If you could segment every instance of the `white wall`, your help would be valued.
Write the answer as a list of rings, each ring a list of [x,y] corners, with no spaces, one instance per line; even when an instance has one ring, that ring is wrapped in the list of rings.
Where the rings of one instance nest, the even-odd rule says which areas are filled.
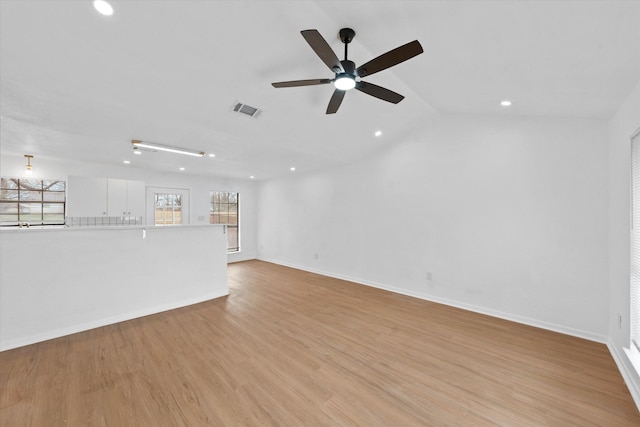
[[[631,136],[640,126],[640,82],[609,123],[609,239],[608,243],[609,255],[609,283],[610,291],[609,346],[637,404],[640,408],[640,377],[632,367],[623,350],[629,347],[630,335],[630,250],[630,164]],[[622,317],[622,324],[618,326],[618,316]]]
[[[164,173],[129,167],[103,164],[81,163],[49,159],[38,156],[33,159],[34,170],[33,177],[47,179],[65,179],[72,175],[112,178],[132,179],[144,181],[147,187],[160,187],[188,189],[190,194],[190,204],[189,223],[195,225],[209,223],[209,192],[213,190],[239,192],[241,199],[240,213],[241,231],[241,252],[227,255],[229,262],[241,261],[256,258],[256,182],[245,180],[239,180],[216,177],[208,177],[177,173]],[[24,157],[3,153],[0,157],[0,176],[7,177],[21,177],[24,173]]]
[[[263,183],[258,195],[258,257],[264,259],[454,305],[603,342],[608,334],[607,179],[607,132],[606,121],[449,116],[426,121],[424,130],[383,152],[348,167]]]

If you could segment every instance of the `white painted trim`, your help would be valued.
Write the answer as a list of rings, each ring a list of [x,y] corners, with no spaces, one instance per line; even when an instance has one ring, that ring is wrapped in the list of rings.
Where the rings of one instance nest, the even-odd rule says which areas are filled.
[[[211,293],[198,297],[190,298],[176,302],[168,303],[128,313],[124,313],[66,328],[46,332],[46,333],[24,337],[6,342],[0,347],[0,351],[4,351],[36,343],[89,330],[158,313],[175,309],[211,300],[225,296],[230,293],[226,292],[221,294]]]
[[[288,263],[273,259],[258,257],[259,260],[289,267],[347,281],[421,299],[446,305],[494,317],[556,332],[605,344],[609,341],[607,336],[559,325],[509,313],[506,313],[453,300],[442,298],[427,294],[417,293],[379,283],[366,281],[360,279],[297,265]]]
[[[612,356],[635,403],[640,412],[640,385],[635,380],[634,372],[630,372],[633,368],[631,360],[627,354],[622,355],[612,341],[608,341],[607,346]]]

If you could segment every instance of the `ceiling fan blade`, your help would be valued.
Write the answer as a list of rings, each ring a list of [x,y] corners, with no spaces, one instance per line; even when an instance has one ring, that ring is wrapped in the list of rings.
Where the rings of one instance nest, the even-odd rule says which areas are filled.
[[[306,86],[326,84],[331,83],[333,79],[309,79],[307,80],[302,80],[290,81],[278,82],[272,83],[272,86],[276,88],[282,88],[291,87]]]
[[[404,96],[383,87],[362,81],[356,82],[356,89],[367,94],[388,102],[396,104],[403,100]]]
[[[327,66],[335,73],[344,72],[344,70],[338,58],[327,42],[317,30],[313,29],[307,30],[300,31],[302,35],[314,51]]]
[[[333,94],[328,105],[326,112],[326,114],[332,114],[336,113],[341,104],[346,92],[347,91],[336,89]]]
[[[411,42],[392,50],[373,59],[357,68],[356,72],[359,77],[367,76],[378,72],[398,64],[422,53],[423,53],[423,48],[417,40]]]

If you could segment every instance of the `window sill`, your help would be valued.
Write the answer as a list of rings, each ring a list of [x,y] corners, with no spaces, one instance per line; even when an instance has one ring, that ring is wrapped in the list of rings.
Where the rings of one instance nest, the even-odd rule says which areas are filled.
[[[624,350],[633,367],[634,367],[636,372],[640,377],[640,351],[632,344],[631,343],[630,348],[624,348]]]

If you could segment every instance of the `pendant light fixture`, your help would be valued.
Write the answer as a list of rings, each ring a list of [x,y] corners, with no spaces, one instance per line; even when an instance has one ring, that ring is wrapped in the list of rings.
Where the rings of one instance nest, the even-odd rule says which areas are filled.
[[[33,155],[24,155],[24,156],[27,160],[27,164],[25,167],[25,173],[29,175],[32,174],[32,166],[30,162],[33,157]]]

